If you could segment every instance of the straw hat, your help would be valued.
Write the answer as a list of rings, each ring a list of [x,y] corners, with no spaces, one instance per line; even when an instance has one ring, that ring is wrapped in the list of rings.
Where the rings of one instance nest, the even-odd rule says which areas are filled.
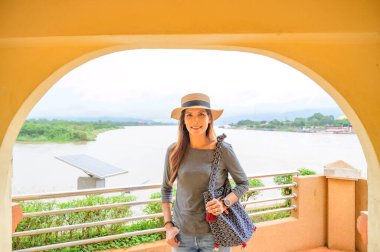
[[[181,102],[181,107],[176,108],[172,110],[171,114],[171,118],[173,118],[179,120],[181,115],[181,112],[187,108],[202,108],[210,110],[212,114],[213,120],[217,120],[221,115],[223,113],[223,109],[211,109],[209,97],[207,95],[200,93],[192,93],[182,97]]]

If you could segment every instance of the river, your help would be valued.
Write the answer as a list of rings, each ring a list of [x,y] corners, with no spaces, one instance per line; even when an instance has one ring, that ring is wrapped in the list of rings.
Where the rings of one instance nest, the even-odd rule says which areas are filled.
[[[53,143],[36,144],[22,143],[17,143],[14,148],[13,173],[13,194],[26,194],[42,192],[50,192],[72,190],[76,190],[78,177],[87,175],[78,169],[60,161],[55,156],[75,154],[86,154],[128,171],[128,173],[112,177],[106,179],[106,187],[134,185],[146,183],[159,183],[162,177],[164,158],[167,147],[176,140],[177,132],[177,126],[130,126],[122,129],[112,130],[99,134],[96,141],[84,143],[67,143],[63,144]],[[216,128],[216,134],[226,133],[227,137],[225,141],[231,143],[239,160],[247,174],[252,174],[292,170],[303,168],[314,170],[319,174],[323,174],[323,166],[338,160],[342,160],[361,170],[363,177],[367,177],[366,162],[360,143],[356,134],[337,134],[303,133],[244,130]]]

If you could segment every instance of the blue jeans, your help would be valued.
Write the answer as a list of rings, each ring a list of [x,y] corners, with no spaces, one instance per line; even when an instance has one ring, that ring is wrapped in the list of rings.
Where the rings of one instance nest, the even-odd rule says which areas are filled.
[[[192,236],[186,235],[181,232],[177,235],[177,239],[181,242],[180,243],[179,247],[175,248],[172,249],[173,252],[209,252],[213,251],[214,247],[214,240],[212,234],[203,235],[197,236]],[[227,247],[224,247],[220,246],[218,252],[229,252],[231,248]]]

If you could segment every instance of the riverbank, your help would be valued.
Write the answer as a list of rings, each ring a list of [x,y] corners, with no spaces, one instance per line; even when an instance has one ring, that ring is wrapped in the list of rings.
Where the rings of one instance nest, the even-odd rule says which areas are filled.
[[[336,119],[331,115],[324,115],[320,113],[316,113],[311,116],[306,118],[296,118],[292,121],[288,120],[280,121],[276,119],[269,121],[263,120],[259,121],[249,120],[250,119],[240,120],[239,122],[226,125],[222,126],[222,128],[240,129],[248,129],[266,131],[296,132],[299,133],[323,133],[346,134],[350,134],[354,133],[354,129],[349,121],[344,115]]]
[[[310,128],[259,128],[244,126],[237,126],[226,125],[222,126],[219,126],[219,128],[235,129],[242,130],[246,130],[267,131],[285,132],[304,133],[312,133],[331,134],[356,134],[353,128],[349,126],[350,127],[338,127],[330,126],[326,127]]]
[[[127,126],[144,126],[163,125],[162,123],[150,122],[125,122],[103,121],[92,122],[82,121],[49,120],[45,119],[30,119],[25,122],[16,140],[19,143],[71,143],[85,143],[89,141],[95,141],[99,134],[108,131],[116,129],[121,129]]]
[[[72,190],[76,190],[78,177],[87,176],[84,172],[55,158],[56,156],[80,154],[88,155],[128,171],[128,173],[112,177],[106,178],[106,187],[113,187],[161,182],[163,167],[168,146],[177,140],[177,126],[138,127],[127,127],[117,130],[112,130],[99,134],[96,141],[90,141],[85,144],[71,143],[53,143],[35,144],[31,143],[25,144],[16,143],[13,152],[13,171],[12,190],[14,194],[20,194]],[[224,133],[228,136],[225,141],[231,144],[242,166],[247,174],[256,174],[292,170],[304,167],[316,171],[318,175],[323,173],[323,166],[341,159],[356,168],[362,169],[362,176],[366,177],[366,162],[361,145],[356,135],[342,134],[312,134],[266,131],[221,129],[215,128],[217,136]],[[141,139],[148,140],[142,143]]]

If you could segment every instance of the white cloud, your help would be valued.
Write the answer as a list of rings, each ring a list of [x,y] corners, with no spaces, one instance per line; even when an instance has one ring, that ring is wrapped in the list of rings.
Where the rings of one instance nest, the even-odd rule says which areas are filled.
[[[305,75],[287,65],[275,60],[264,56],[248,53],[227,51],[187,50],[132,50],[110,54],[93,60],[75,69],[59,80],[34,109],[30,116],[51,115],[70,116],[74,115],[83,116],[104,115],[152,118],[167,118],[171,108],[179,105],[181,95],[192,92],[203,92],[211,96],[213,107],[221,107],[231,111],[251,111],[255,109],[268,112],[273,112],[320,107],[334,107],[338,105],[315,83]]]

